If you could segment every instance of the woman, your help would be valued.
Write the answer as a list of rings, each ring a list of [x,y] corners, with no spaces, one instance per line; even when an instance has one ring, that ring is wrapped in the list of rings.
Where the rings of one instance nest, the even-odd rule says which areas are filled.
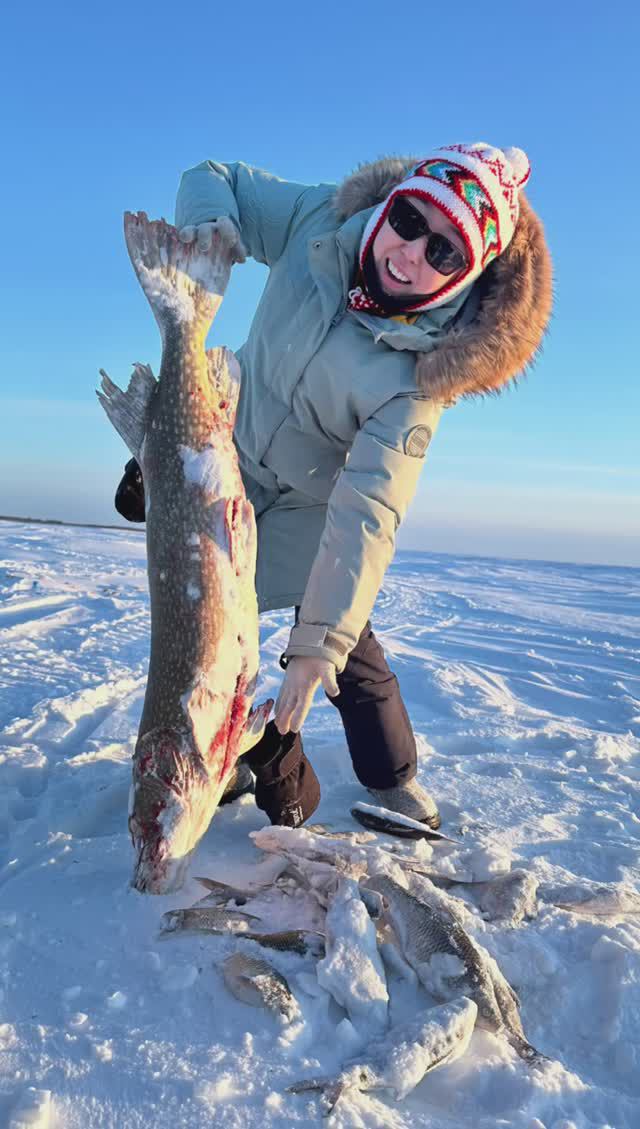
[[[320,799],[317,779],[303,752],[300,731],[318,684],[340,712],[356,776],[380,804],[437,827],[441,821],[434,800],[416,780],[416,744],[400,692],[368,619],[394,550],[396,531],[415,492],[428,447],[442,413],[460,397],[487,394],[507,385],[531,362],[542,339],[551,309],[551,267],[541,224],[520,192],[531,171],[524,152],[477,143],[442,147],[423,160],[385,159],[362,167],[337,189],[334,185],[307,186],[284,181],[242,163],[206,161],[183,174],[177,200],[176,224],[183,238],[242,262],[246,253],[271,268],[247,341],[238,354],[243,376],[235,439],[246,491],[255,508],[258,531],[257,591],[261,610],[295,606],[297,619],[281,662],[286,670],[274,717],[260,743],[245,758],[256,775],[256,800],[273,822],[297,826],[311,815]],[[143,516],[142,485],[137,464],[130,463],[115,503],[126,517]]]

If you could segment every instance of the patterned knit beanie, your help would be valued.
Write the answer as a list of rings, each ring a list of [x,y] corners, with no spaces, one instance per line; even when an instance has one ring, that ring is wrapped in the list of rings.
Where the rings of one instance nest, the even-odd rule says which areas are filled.
[[[405,307],[405,313],[417,313],[443,305],[478,278],[488,264],[505,250],[513,236],[519,213],[519,191],[530,177],[529,161],[523,150],[514,147],[501,150],[481,142],[440,147],[419,163],[371,215],[363,234],[359,254],[361,273],[359,281],[364,283],[365,266],[377,235],[386,219],[394,199],[398,195],[415,195],[438,206],[456,226],[465,245],[469,267],[446,282],[440,290]],[[366,284],[350,291],[350,307],[376,313],[385,313],[367,291]]]

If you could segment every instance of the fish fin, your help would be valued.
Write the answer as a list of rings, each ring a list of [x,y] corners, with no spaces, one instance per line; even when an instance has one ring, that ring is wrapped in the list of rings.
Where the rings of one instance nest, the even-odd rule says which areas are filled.
[[[135,362],[126,393],[112,381],[104,370],[100,369],[102,391],[96,391],[97,396],[109,419],[134,457],[140,462],[143,441],[147,428],[150,404],[158,384],[150,366]]]
[[[223,345],[206,351],[210,390],[213,402],[217,404],[219,411],[223,413],[229,423],[232,427],[235,420],[240,389],[241,374],[239,362],[232,351]]]
[[[257,744],[264,734],[266,724],[268,720],[271,710],[274,704],[274,700],[270,698],[263,703],[251,709],[246,722],[241,738],[239,756],[241,756],[247,752]]]
[[[194,876],[194,880],[198,882],[210,891],[217,892],[221,892],[222,888],[225,884],[209,878],[201,876]]]
[[[234,887],[221,881],[199,876],[194,876],[194,880],[198,882],[211,892],[221,896],[225,896],[231,900],[232,895],[245,896],[249,896]]]
[[[130,258],[137,276],[162,332],[170,325],[196,325],[208,329],[221,303],[234,259],[231,252],[224,247],[217,253],[200,251],[196,242],[185,243],[181,240],[176,229],[163,219],[151,221],[144,212],[132,213],[126,212],[124,218],[125,239]]]
[[[324,936],[317,931],[312,931],[300,930],[279,931],[272,933],[262,933],[248,932],[238,933],[237,937],[254,941],[262,947],[271,948],[282,951],[290,951],[305,955],[309,952],[313,955],[324,955],[325,947]]]
[[[347,1086],[343,1079],[332,1079],[327,1077],[301,1081],[286,1087],[286,1092],[295,1094],[313,1091],[322,1091],[325,1105],[324,1116],[328,1116],[333,1110]]]
[[[298,1081],[286,1087],[286,1092],[291,1093],[301,1093],[320,1090],[323,1090],[332,1083],[332,1078],[324,1077],[314,1079]]]
[[[540,1052],[525,1039],[516,1032],[505,1028],[504,1033],[507,1040],[516,1052],[519,1057],[531,1065],[539,1065],[543,1062],[552,1060]]]

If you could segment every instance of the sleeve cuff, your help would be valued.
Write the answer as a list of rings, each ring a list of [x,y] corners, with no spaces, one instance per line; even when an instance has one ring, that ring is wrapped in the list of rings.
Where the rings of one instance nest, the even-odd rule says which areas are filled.
[[[289,659],[296,656],[322,658],[331,661],[336,667],[337,672],[341,673],[346,664],[349,652],[346,644],[329,627],[299,622],[291,630],[288,646],[282,657],[285,666]]]

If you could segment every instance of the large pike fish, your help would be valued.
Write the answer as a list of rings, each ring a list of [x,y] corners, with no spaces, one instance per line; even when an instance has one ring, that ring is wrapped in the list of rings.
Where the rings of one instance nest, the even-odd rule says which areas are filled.
[[[185,244],[164,220],[150,222],[144,213],[125,213],[124,229],[129,256],[161,330],[162,358],[158,382],[148,366],[137,364],[124,394],[102,371],[102,391],[97,394],[108,416],[142,468],[145,489],[148,568],[151,614],[151,639],[148,681],[134,758],[129,827],[136,853],[133,885],[142,892],[165,893],[181,886],[188,859],[208,826],[239,756],[261,737],[272,701],[250,711],[258,669],[258,614],[255,587],[256,530],[253,509],[245,496],[232,438],[239,388],[239,364],[226,348],[205,349],[205,338],[222,300],[234,257],[221,238],[206,255],[195,243]]]

